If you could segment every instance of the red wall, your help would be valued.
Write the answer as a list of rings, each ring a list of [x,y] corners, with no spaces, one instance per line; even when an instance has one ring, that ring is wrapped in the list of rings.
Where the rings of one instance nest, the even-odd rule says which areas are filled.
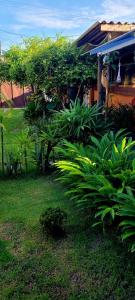
[[[26,105],[27,101],[27,96],[30,95],[31,91],[32,90],[28,87],[25,87],[24,90],[24,96],[23,93],[23,89],[19,86],[13,84],[13,107],[19,108],[20,107],[24,107]],[[2,104],[4,107],[5,103],[5,97],[7,101],[12,99],[12,93],[11,84],[9,83],[3,83],[1,86],[2,100]]]

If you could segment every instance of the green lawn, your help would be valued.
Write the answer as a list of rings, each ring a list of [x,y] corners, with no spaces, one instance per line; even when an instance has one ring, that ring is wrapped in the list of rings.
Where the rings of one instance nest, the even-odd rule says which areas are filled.
[[[4,114],[4,119],[3,121],[5,129],[4,132],[4,141],[7,143],[13,143],[14,145],[14,142],[21,130],[23,130],[26,126],[25,119],[24,121],[23,114],[23,109],[13,109],[9,110],[5,110],[3,116]]]
[[[4,300],[8,299],[15,300],[19,299],[26,300],[46,299],[59,300],[135,300],[135,255],[128,253],[127,249],[117,240],[109,235],[103,236],[102,232],[92,230],[90,225],[84,226],[84,220],[77,215],[76,210],[70,203],[70,199],[66,199],[64,195],[64,188],[55,180],[53,176],[43,177],[32,177],[29,176],[17,179],[0,179],[0,299]],[[56,240],[48,239],[42,232],[39,223],[39,217],[46,207],[55,207],[59,206],[67,211],[68,216],[67,235],[63,240]],[[4,120],[7,130],[5,134],[8,141],[12,143],[13,138],[18,134],[20,130],[26,126],[23,119],[23,111],[19,110],[12,110],[12,116]]]
[[[121,300],[131,300],[135,299],[135,271],[134,256],[128,253],[124,247],[112,238],[83,227],[81,221],[72,207],[68,199],[65,199],[63,187],[50,177],[28,178],[7,180],[0,181],[0,236],[1,240],[0,245],[1,252],[0,259],[0,299],[60,299],[77,300],[75,299],[88,300]],[[62,240],[49,240],[42,234],[38,220],[41,212],[46,208],[52,206],[59,206],[67,211],[68,215],[68,236]]]
[[[5,171],[6,173],[6,169],[7,157],[9,161],[9,154],[11,151],[14,155],[15,158],[17,156],[15,155],[18,149],[20,149],[20,143],[18,137],[19,137],[21,132],[28,126],[25,119],[24,118],[24,110],[22,109],[4,109],[6,110],[1,109],[0,110],[0,114],[2,110],[3,119],[4,131],[4,155]],[[27,150],[28,157],[30,157],[28,165],[29,170],[31,170],[35,169],[35,162],[32,161],[33,153],[33,146]],[[0,137],[0,172],[2,168],[2,159],[1,152],[2,154],[1,141],[1,134]],[[23,165],[23,169],[25,169],[24,164]],[[1,175],[1,171],[0,173]]]

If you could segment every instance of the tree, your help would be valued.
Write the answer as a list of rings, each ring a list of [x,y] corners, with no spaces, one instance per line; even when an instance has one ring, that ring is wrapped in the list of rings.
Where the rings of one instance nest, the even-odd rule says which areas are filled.
[[[64,101],[75,98],[83,93],[85,86],[90,85],[91,81],[96,78],[96,70],[97,68],[95,58],[91,57],[88,55],[83,55],[83,49],[77,48],[75,44],[71,43],[70,41],[63,37],[58,36],[55,41],[49,38],[45,39],[37,37],[25,39],[22,46],[12,46],[6,54],[6,60],[10,66],[9,71],[10,76],[12,81],[21,85],[22,86],[27,85],[31,85],[33,92],[43,91],[54,99],[58,99],[63,102]],[[71,92],[74,88],[74,98],[71,97]]]
[[[5,55],[5,59],[7,63],[9,66],[9,78],[11,83],[11,87],[12,99],[13,101],[13,81],[15,84],[19,84],[22,88],[23,86],[23,95],[24,93],[24,86],[27,85],[27,81],[25,68],[24,57],[24,51],[21,47],[17,46],[13,46],[7,51]]]
[[[9,66],[5,61],[1,60],[0,61],[0,104],[2,108],[2,99],[3,97],[5,101],[5,98],[3,94],[2,96],[1,87],[2,83],[8,80],[9,80]],[[6,100],[7,102],[7,99]]]
[[[82,56],[83,52],[82,49],[78,49],[75,45],[68,41],[60,47],[56,44],[50,49],[49,48],[50,56],[48,60],[44,60],[45,68],[45,85],[47,89],[51,90],[51,92],[58,94],[59,97],[63,96],[63,91],[68,93],[68,89],[72,88],[76,88],[76,95],[78,95],[82,87],[90,82],[90,80],[96,78],[96,65],[92,63],[94,62],[92,57],[88,56]],[[70,93],[66,96],[70,97]]]

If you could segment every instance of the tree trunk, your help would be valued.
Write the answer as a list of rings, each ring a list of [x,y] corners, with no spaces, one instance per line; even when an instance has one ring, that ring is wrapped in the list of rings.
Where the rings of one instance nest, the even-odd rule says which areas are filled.
[[[31,84],[31,88],[33,94],[34,92],[34,85]]]
[[[0,106],[2,109],[2,100],[1,87],[1,81],[0,83]]]
[[[99,54],[98,59],[98,70],[97,83],[98,97],[98,103],[99,107],[102,107],[103,106],[102,95],[102,85],[101,81],[102,69],[102,58]]]
[[[26,105],[25,100],[25,95],[24,88],[24,84],[23,86],[23,97],[24,107]]]
[[[13,101],[14,100],[13,89],[13,82],[11,80],[11,100]]]
[[[2,173],[4,173],[4,136],[3,127],[1,127],[1,155],[2,169]],[[2,124],[2,119],[1,122]]]
[[[78,87],[77,96],[76,94],[76,99],[75,99],[76,101],[79,96],[82,84],[82,82]]]

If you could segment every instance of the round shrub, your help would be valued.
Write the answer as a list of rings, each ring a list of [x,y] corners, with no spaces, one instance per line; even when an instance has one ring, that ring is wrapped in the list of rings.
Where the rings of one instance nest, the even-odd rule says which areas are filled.
[[[47,208],[45,212],[41,214],[40,219],[41,220],[39,220],[43,230],[43,232],[45,232],[54,237],[59,237],[64,235],[65,233],[65,223],[67,219],[67,215],[65,211],[61,210],[58,206],[57,208]]]

